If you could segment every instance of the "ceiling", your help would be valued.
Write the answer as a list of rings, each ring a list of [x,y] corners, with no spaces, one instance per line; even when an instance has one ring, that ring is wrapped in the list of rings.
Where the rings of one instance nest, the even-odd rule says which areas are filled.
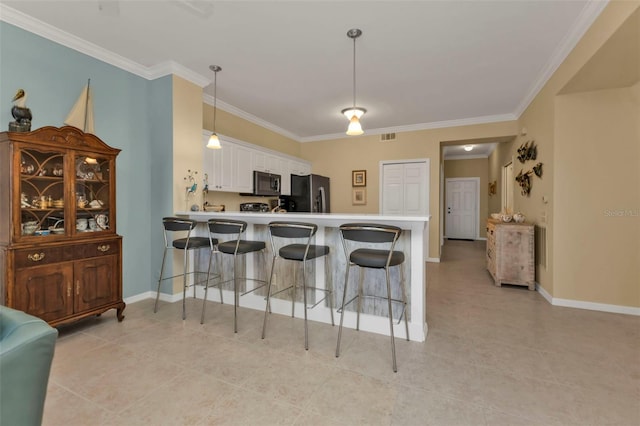
[[[218,106],[301,142],[343,137],[348,123],[339,111],[352,105],[353,42],[345,33],[352,28],[360,28],[364,33],[357,41],[357,105],[368,109],[361,121],[366,135],[516,119],[604,7],[607,2],[582,0],[554,1],[263,1],[113,1],[1,0],[0,19],[150,78],[163,67],[204,87],[206,103],[213,100],[211,63],[221,66],[217,88]]]

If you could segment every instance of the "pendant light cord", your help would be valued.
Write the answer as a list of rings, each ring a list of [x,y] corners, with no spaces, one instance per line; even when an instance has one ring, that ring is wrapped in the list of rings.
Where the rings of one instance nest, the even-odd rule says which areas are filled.
[[[353,38],[353,106],[355,110],[356,104],[356,38]]]
[[[213,132],[216,133],[216,122],[217,102],[217,71],[215,71],[214,74],[214,113]]]

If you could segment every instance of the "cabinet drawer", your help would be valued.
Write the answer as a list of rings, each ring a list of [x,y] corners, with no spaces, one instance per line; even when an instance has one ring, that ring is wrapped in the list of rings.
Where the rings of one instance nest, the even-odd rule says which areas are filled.
[[[15,253],[15,264],[17,269],[60,262],[72,259],[72,256],[69,249],[65,247],[52,247],[38,248],[34,247],[32,248],[16,250]]]
[[[118,254],[120,253],[120,245],[119,240],[112,240],[108,240],[88,243],[74,246],[75,256],[76,259],[87,258]]]

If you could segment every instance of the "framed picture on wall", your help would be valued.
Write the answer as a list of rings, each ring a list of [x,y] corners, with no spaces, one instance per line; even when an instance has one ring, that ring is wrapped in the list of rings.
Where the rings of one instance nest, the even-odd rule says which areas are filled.
[[[355,170],[353,171],[352,172],[352,186],[355,187],[362,187],[366,186],[366,170]]]
[[[364,188],[355,188],[353,189],[352,198],[352,204],[355,205],[366,205],[366,189]]]

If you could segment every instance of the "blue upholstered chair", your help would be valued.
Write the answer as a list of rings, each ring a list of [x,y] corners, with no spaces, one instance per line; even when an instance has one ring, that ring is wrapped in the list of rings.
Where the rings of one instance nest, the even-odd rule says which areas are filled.
[[[44,321],[18,310],[0,306],[0,425],[18,425],[23,426],[40,425],[42,421],[44,405],[51,366],[58,332]]]

